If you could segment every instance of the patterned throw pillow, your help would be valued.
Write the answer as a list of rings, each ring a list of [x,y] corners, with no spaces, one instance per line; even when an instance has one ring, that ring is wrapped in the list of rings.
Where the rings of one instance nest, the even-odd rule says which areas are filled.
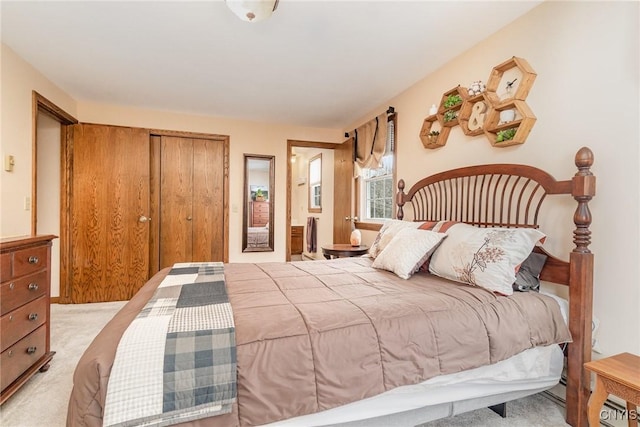
[[[395,236],[376,258],[372,264],[373,268],[379,268],[393,272],[399,277],[405,279],[409,279],[431,255],[436,247],[446,236],[447,234],[424,230],[411,228],[404,228],[397,232]]]
[[[528,228],[480,228],[465,224],[457,224],[450,227],[447,232],[447,237],[433,254],[430,260],[429,271],[433,274],[452,280],[482,287],[504,295],[511,295],[516,277],[516,270],[528,256],[538,241],[543,242],[545,237],[543,233],[537,230]]]
[[[391,219],[386,221],[385,221],[369,251],[369,256],[374,259],[379,255],[382,251],[391,241],[399,231],[405,228],[410,228],[415,229],[422,225],[422,222],[414,222]]]

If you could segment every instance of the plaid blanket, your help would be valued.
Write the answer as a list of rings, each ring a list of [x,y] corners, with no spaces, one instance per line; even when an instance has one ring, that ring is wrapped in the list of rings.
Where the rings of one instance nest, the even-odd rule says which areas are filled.
[[[103,422],[103,426],[165,426],[230,412],[237,395],[235,330],[232,312],[227,295],[222,263],[180,263],[174,265],[153,296],[124,333],[118,346],[108,384]]]

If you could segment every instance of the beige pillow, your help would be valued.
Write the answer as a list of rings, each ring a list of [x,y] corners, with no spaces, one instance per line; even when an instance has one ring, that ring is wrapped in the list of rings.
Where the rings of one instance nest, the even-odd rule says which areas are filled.
[[[394,272],[399,278],[408,279],[420,268],[440,242],[446,237],[447,234],[424,230],[411,228],[402,228],[395,235],[375,259],[371,266],[378,268]]]
[[[386,221],[385,221],[369,251],[369,256],[375,259],[391,241],[400,230],[406,228],[417,229],[423,222],[414,222],[391,219]]]
[[[516,278],[516,271],[520,264],[528,257],[536,243],[544,241],[545,235],[536,229],[526,228],[480,228],[465,224],[455,224],[446,231],[447,237],[431,256],[429,267],[430,273],[452,280],[482,287],[504,295],[510,295],[514,292],[512,286]]]

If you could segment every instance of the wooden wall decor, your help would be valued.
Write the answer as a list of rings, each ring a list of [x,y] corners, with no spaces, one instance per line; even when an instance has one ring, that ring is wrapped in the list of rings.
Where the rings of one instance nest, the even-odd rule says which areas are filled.
[[[484,92],[470,96],[467,89],[459,85],[443,94],[436,114],[428,116],[424,121],[420,133],[420,138],[424,147],[429,149],[444,146],[448,139],[451,128],[459,124],[465,135],[476,136],[484,134],[493,147],[505,147],[524,143],[537,119],[533,112],[525,101],[537,76],[534,70],[525,59],[514,56],[493,68]],[[460,97],[460,102],[452,105],[446,101],[456,95]],[[433,129],[437,120],[441,129]],[[432,135],[433,130],[439,131],[439,135]]]

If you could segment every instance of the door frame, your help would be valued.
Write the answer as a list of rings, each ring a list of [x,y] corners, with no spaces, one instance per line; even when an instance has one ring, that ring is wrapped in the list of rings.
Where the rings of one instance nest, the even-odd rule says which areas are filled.
[[[51,297],[51,303],[68,303],[70,298],[68,282],[69,274],[70,227],[68,226],[70,218],[69,207],[70,196],[72,191],[70,178],[72,169],[72,160],[71,156],[73,144],[73,125],[78,123],[77,119],[39,93],[35,89],[32,93],[32,168],[31,209],[31,234],[36,235],[38,231],[37,226],[37,196],[38,192],[37,183],[38,164],[37,160],[38,138],[38,114],[43,112],[61,124],[60,146],[61,161],[60,192],[60,285],[59,289],[60,297]]]
[[[340,146],[340,143],[334,143],[313,141],[295,140],[287,140],[287,175],[286,198],[286,231],[285,236],[286,240],[285,253],[285,261],[287,262],[291,261],[291,212],[292,172],[292,166],[290,160],[292,156],[292,147],[300,147],[326,149],[333,150]]]

